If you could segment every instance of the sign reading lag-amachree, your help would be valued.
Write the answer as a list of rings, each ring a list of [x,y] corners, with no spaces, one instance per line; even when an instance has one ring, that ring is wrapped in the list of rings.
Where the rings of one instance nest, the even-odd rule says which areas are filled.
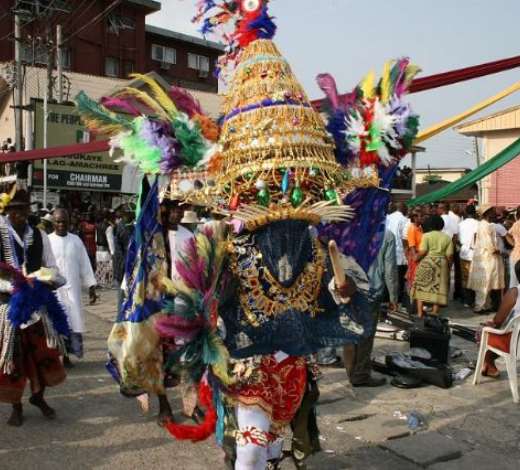
[[[49,159],[47,165],[47,184],[50,189],[92,190],[98,191],[115,192],[121,192],[123,164],[117,163],[109,156],[108,152],[97,152],[99,153],[77,154],[63,158]],[[83,143],[87,134],[74,105],[49,103],[48,108],[48,122],[47,147],[51,147]],[[43,148],[44,124],[43,102],[34,100],[34,148]],[[33,173],[33,186],[43,186],[43,161],[37,161],[34,166]]]

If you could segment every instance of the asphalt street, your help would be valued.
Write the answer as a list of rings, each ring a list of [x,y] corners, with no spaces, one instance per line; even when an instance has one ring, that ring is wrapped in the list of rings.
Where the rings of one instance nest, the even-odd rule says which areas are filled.
[[[389,385],[376,389],[352,389],[343,369],[325,369],[320,385],[319,423],[323,451],[307,461],[309,470],[357,469],[372,470],[431,468],[435,469],[517,469],[520,458],[520,408],[513,404],[505,375],[498,381],[487,379],[478,387],[471,386],[471,377],[447,390],[431,386],[412,390],[400,390]],[[104,367],[106,355],[106,339],[114,317],[115,295],[113,291],[101,291],[101,303],[87,309],[86,355],[69,373],[64,385],[48,390],[48,402],[56,409],[58,416],[55,421],[45,421],[36,408],[25,405],[26,420],[22,428],[11,428],[0,424],[0,466],[1,470],[50,469],[215,469],[223,468],[221,452],[212,440],[197,444],[174,441],[155,421],[157,410],[155,402],[149,415],[142,414],[135,400],[122,397]],[[426,420],[426,425],[414,434],[401,417],[413,410],[418,411]],[[451,343],[462,351],[464,360],[475,360],[476,345],[455,337]],[[376,354],[407,349],[407,344],[402,342],[376,340]],[[170,395],[176,417],[181,418],[178,392],[173,390]],[[461,309],[457,314],[469,325],[481,321]],[[0,405],[0,423],[7,421],[9,410],[8,405]],[[285,461],[282,469],[294,469],[291,462]],[[459,360],[453,368],[461,368],[465,364]]]

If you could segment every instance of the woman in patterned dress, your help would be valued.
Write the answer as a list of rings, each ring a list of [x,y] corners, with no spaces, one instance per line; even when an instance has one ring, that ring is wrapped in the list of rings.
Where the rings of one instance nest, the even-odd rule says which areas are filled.
[[[444,226],[444,222],[440,216],[433,215],[425,222],[428,232],[423,235],[417,256],[418,266],[416,271],[411,293],[411,297],[417,301],[417,310],[420,318],[423,314],[423,305],[426,303],[433,305],[432,314],[438,315],[440,306],[446,306],[448,302],[449,282],[449,270],[453,256],[453,244],[450,237],[442,232]]]

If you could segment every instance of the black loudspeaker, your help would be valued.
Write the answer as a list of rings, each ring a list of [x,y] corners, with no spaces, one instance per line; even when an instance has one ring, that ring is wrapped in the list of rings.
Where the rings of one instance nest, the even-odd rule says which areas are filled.
[[[436,317],[429,317],[427,316],[410,330],[410,348],[422,348],[430,352],[433,359],[443,364],[448,364],[449,356],[450,331],[447,320]]]

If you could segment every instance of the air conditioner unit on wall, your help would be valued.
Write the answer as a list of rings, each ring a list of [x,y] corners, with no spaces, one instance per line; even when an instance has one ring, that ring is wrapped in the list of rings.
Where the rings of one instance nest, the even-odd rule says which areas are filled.
[[[209,72],[205,70],[199,70],[198,74],[199,78],[207,78],[209,74]]]
[[[166,62],[162,62],[160,67],[161,67],[162,70],[170,70],[171,66],[172,65]]]

